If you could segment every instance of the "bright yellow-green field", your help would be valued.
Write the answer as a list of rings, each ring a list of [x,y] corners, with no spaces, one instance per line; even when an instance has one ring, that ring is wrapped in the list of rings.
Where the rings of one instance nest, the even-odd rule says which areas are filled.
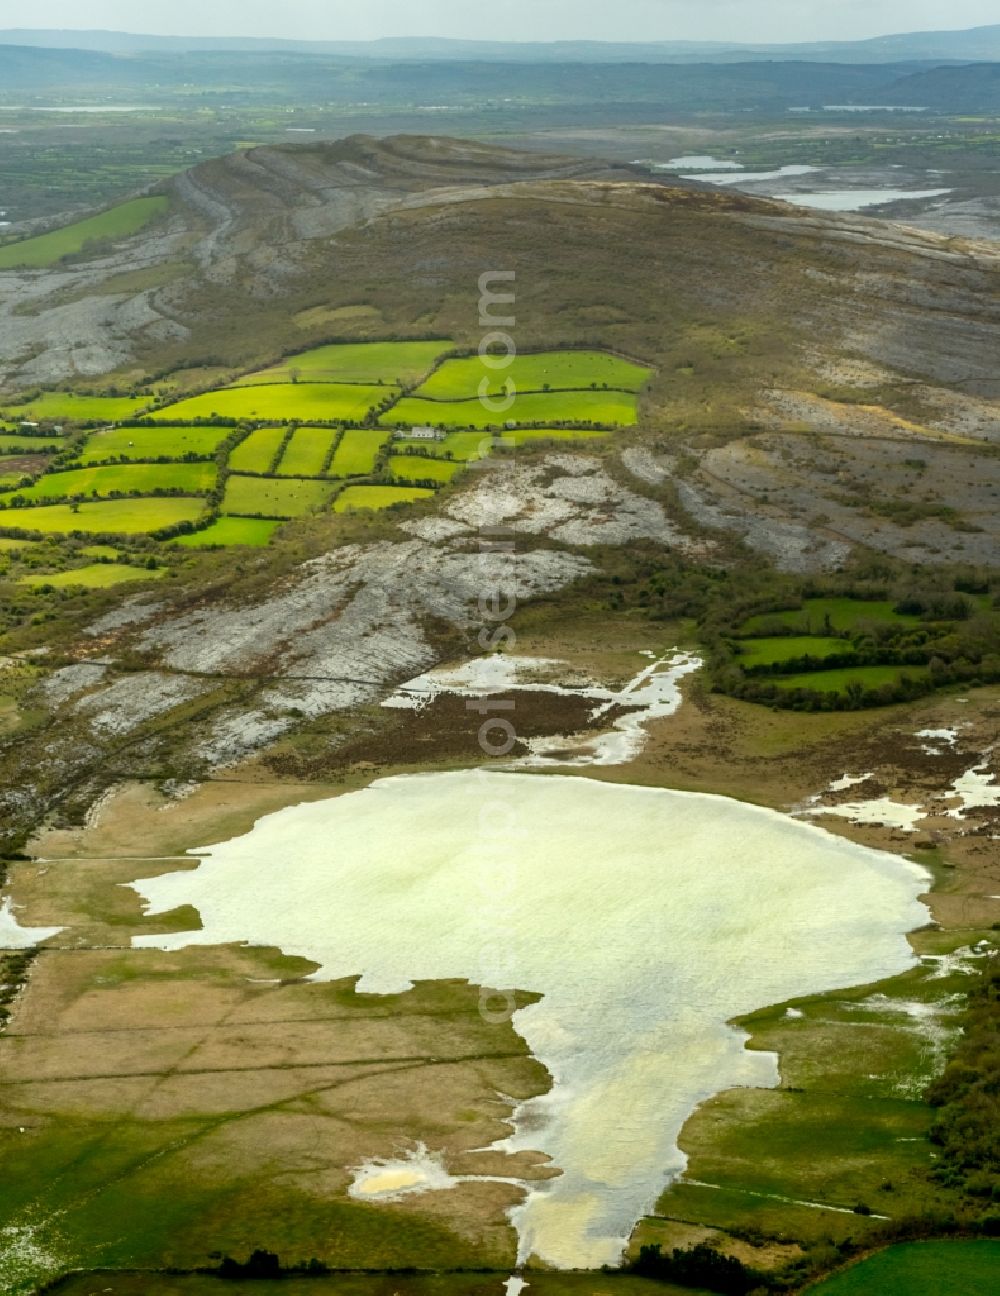
[[[217,469],[214,463],[128,464],[76,469],[42,475],[32,485],[0,498],[7,501],[14,497],[36,500],[96,495],[108,496],[114,493],[147,494],[167,490],[177,490],[187,494],[205,494],[214,487]]]
[[[263,473],[270,472],[286,436],[286,429],[279,427],[255,429],[233,449],[229,458],[229,466],[233,471]]]
[[[241,516],[259,516],[265,518],[287,519],[301,516],[327,505],[333,494],[334,486],[329,482],[288,478],[279,479],[231,475],[227,480],[223,508],[226,513]]]
[[[374,486],[348,486],[341,491],[334,504],[334,511],[341,512],[360,510],[380,510],[402,503],[410,503],[431,497],[436,493],[432,489],[412,487]]]
[[[0,554],[5,553],[13,553],[21,551],[40,542],[35,541],[20,539],[0,537]]]
[[[380,451],[386,440],[386,433],[375,429],[346,429],[332,460],[329,472],[331,476],[344,477],[364,475],[373,470]]]
[[[506,422],[524,423],[593,422],[607,427],[630,425],[636,421],[636,402],[634,394],[611,391],[570,391],[547,393],[528,393],[517,396],[509,408],[501,412],[490,412],[479,400],[433,401],[415,397],[405,397],[379,418],[381,424],[391,426],[421,425],[451,427],[503,427]]]
[[[278,520],[232,517],[221,517],[202,531],[178,537],[171,543],[190,548],[201,548],[217,546],[233,546],[262,547],[268,544],[275,530],[282,524]]]
[[[119,555],[119,551],[111,545],[95,544],[97,545],[88,546],[81,548],[79,552],[82,556],[109,561],[114,561],[118,559]]]
[[[103,533],[129,535],[156,532],[186,521],[196,522],[204,510],[204,501],[189,497],[146,497],[102,502],[82,503],[75,512],[69,504],[64,504],[0,511],[0,527],[49,534],[65,534],[76,532],[91,534]]]
[[[517,355],[506,368],[489,368],[479,356],[446,360],[417,390],[416,395],[444,399],[478,398],[483,378],[489,379],[488,392],[502,395],[507,389],[506,383],[509,378],[518,392],[542,392],[547,386],[552,390],[580,390],[596,386],[635,392],[643,386],[652,373],[651,369],[603,352],[576,350]]]
[[[277,470],[282,475],[310,477],[322,474],[332,447],[339,434],[335,429],[303,426],[295,430],[284,453]]]
[[[55,588],[68,588],[78,586],[89,588],[109,588],[127,583],[158,579],[166,575],[167,569],[163,567],[151,570],[109,563],[99,563],[72,570],[49,574],[24,576],[19,580],[19,584],[33,586],[51,586]]]
[[[395,389],[377,386],[315,383],[287,384],[228,388],[195,396],[155,412],[154,419],[170,422],[216,417],[236,419],[257,419],[281,422],[296,420],[311,422],[357,421],[365,418],[373,407]]]
[[[455,474],[462,471],[465,466],[462,462],[412,455],[394,455],[389,458],[387,467],[388,471],[396,481],[411,483],[420,483],[430,481],[438,483],[446,483],[451,481]]]
[[[119,397],[97,396],[64,392],[46,392],[36,399],[22,405],[6,407],[7,412],[17,418],[36,421],[77,422],[123,421],[146,409],[150,403],[150,397]]]
[[[81,252],[87,243],[99,240],[120,239],[138,232],[167,209],[168,201],[165,197],[150,197],[131,200],[93,217],[45,234],[0,247],[0,270],[15,268],[39,268],[53,265],[64,257]]]
[[[279,364],[245,376],[237,381],[239,386],[290,382],[297,378],[301,381],[371,384],[384,383],[393,385],[415,383],[427,373],[436,360],[454,346],[450,340],[399,342],[391,341],[327,345],[288,357]]]
[[[88,439],[79,456],[81,462],[87,465],[121,457],[131,460],[148,460],[163,456],[180,459],[187,454],[211,457],[230,432],[226,427],[190,427],[165,425],[154,428],[124,427],[96,432]]]

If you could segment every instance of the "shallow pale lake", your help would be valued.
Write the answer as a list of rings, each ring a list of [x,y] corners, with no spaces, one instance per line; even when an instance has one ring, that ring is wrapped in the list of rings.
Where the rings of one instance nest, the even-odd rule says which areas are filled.
[[[244,836],[206,850],[196,868],[134,883],[153,914],[191,903],[201,914],[203,931],[138,938],[135,944],[168,948],[236,941],[270,945],[316,960],[321,980],[361,974],[361,991],[399,993],[417,979],[464,978],[484,986],[541,991],[543,999],[515,1015],[514,1025],[554,1078],[550,1093],[521,1105],[507,1147],[537,1149],[552,1157],[562,1176],[531,1189],[513,1215],[524,1259],[533,1254],[558,1267],[588,1267],[616,1261],[632,1226],[685,1163],[675,1144],[681,1125],[701,1099],[732,1085],[777,1083],[774,1057],[749,1051],[728,1019],[761,1007],[902,972],[914,961],[904,934],[928,920],[917,896],[926,888],[926,874],[900,857],[863,848],[780,814],[718,797],[605,783],[577,777],[471,771],[384,779],[361,791],[280,811],[261,820]]]

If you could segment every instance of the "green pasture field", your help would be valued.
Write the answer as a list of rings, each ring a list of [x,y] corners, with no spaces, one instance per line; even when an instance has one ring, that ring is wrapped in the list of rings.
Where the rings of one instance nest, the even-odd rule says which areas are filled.
[[[48,534],[103,533],[130,535],[156,532],[181,523],[197,521],[204,510],[204,500],[187,497],[143,497],[131,499],[81,503],[76,512],[68,503],[0,512],[0,526],[29,532],[36,531]]]
[[[1000,1285],[1000,1241],[990,1240],[934,1241],[904,1244],[888,1248],[809,1288],[810,1296],[993,1296]]]
[[[477,431],[453,432],[434,442],[408,437],[394,439],[392,444],[395,450],[419,449],[435,457],[442,458],[451,458],[457,461],[467,462],[488,456],[492,449],[493,439],[489,434]]]
[[[811,631],[822,633],[828,615],[830,627],[839,631],[851,631],[859,622],[900,623],[916,623],[917,617],[895,613],[893,602],[863,600],[847,598],[815,598],[804,600],[803,609],[761,614],[750,617],[740,628],[740,633],[751,635],[778,624],[807,633]]]
[[[342,477],[364,475],[373,471],[381,449],[386,440],[386,433],[375,429],[346,429],[332,460],[329,472],[331,476]]]
[[[116,561],[119,556],[119,550],[109,545],[98,544],[84,547],[79,550],[79,555],[95,559],[109,561]]]
[[[166,210],[169,201],[164,197],[147,197],[126,202],[97,215],[48,233],[0,247],[0,271],[15,268],[41,268],[54,265],[64,257],[81,252],[89,242],[119,239],[137,233]]]
[[[9,553],[17,553],[40,542],[22,539],[0,537],[0,554]]]
[[[19,584],[31,586],[51,586],[55,588],[69,588],[79,586],[96,589],[109,588],[128,583],[162,578],[167,572],[167,568],[158,568],[151,570],[111,563],[98,563],[92,565],[56,573],[20,577]]]
[[[15,496],[29,500],[49,499],[96,495],[107,496],[115,492],[150,494],[157,491],[177,490],[187,494],[205,494],[215,485],[216,469],[214,463],[169,463],[165,464],[132,464],[82,468],[43,475],[30,486],[0,498],[8,501]]]
[[[387,469],[395,480],[412,483],[431,481],[444,484],[451,481],[453,477],[464,469],[465,465],[461,462],[413,455],[394,455],[389,458]]]
[[[884,685],[897,683],[904,675],[914,679],[924,678],[927,674],[927,667],[919,665],[904,666],[892,665],[871,665],[777,677],[773,680],[774,684],[783,689],[807,689],[819,692],[845,692],[849,684],[858,684],[867,689],[876,689]]]
[[[134,416],[147,408],[151,402],[150,397],[119,397],[91,395],[54,391],[44,393],[37,398],[21,405],[5,407],[8,413],[17,418],[39,421],[76,422],[122,421]]]
[[[202,531],[178,537],[170,543],[189,548],[224,546],[262,547],[268,544],[275,530],[282,524],[278,521],[266,519],[227,517],[220,518]]]
[[[122,427],[96,432],[88,439],[78,457],[83,464],[97,463],[120,457],[130,460],[148,460],[163,456],[179,459],[188,454],[208,457],[214,455],[219,445],[229,434],[229,429],[222,427],[192,427],[163,425],[155,428],[139,427]]]
[[[334,489],[333,483],[308,479],[245,477],[231,474],[227,480],[223,506],[224,512],[239,516],[259,516],[265,518],[289,519],[305,515],[328,504]]]
[[[322,475],[331,448],[339,433],[334,429],[302,426],[295,430],[279,464],[277,471],[283,475],[308,477]]]
[[[240,378],[235,385],[240,386],[291,382],[295,376],[308,382],[325,382],[359,384],[413,384],[425,375],[439,357],[453,347],[449,340],[407,342],[390,341],[326,345],[286,357],[281,363]]]
[[[286,435],[285,429],[281,427],[255,429],[234,448],[229,457],[229,466],[232,471],[266,473],[270,471]]]
[[[358,510],[380,510],[402,503],[410,503],[431,497],[435,494],[434,490],[426,488],[385,486],[347,486],[338,496],[334,504],[334,509],[337,513]]]
[[[446,360],[416,391],[417,396],[445,399],[478,398],[483,377],[489,380],[488,392],[503,394],[508,378],[519,392],[542,392],[547,386],[552,390],[583,390],[596,386],[635,392],[643,386],[652,373],[650,369],[607,353],[596,351],[555,351],[546,353],[517,355],[506,369],[487,367],[479,356]]]
[[[60,439],[46,436],[37,438],[22,436],[10,436],[0,435],[0,455],[11,454],[40,454],[53,452],[61,449],[64,443]]]
[[[374,406],[395,390],[391,387],[359,385],[311,383],[288,384],[225,388],[186,399],[157,411],[153,417],[171,422],[217,417],[237,419],[255,419],[283,422],[298,420],[305,422],[361,421]]]
[[[491,412],[479,400],[433,401],[416,397],[405,397],[379,418],[382,425],[419,425],[464,428],[503,427],[507,422],[522,423],[591,422],[611,427],[634,424],[637,418],[634,394],[611,391],[572,391],[547,393],[528,393],[517,396],[509,408],[502,412]]]
[[[853,647],[849,640],[827,637],[805,636],[779,636],[742,640],[739,645],[740,653],[739,660],[741,665],[749,666],[768,665],[796,658],[808,656],[819,658],[853,652]]]

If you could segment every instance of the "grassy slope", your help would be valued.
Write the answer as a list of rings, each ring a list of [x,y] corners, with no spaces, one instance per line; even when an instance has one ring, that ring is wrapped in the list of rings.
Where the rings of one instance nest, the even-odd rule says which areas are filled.
[[[69,503],[6,511],[0,518],[0,522],[6,528],[55,534],[66,534],[76,531],[87,533],[115,533],[135,535],[153,532],[187,521],[197,521],[204,509],[204,501],[188,497],[172,498],[159,497],[81,503],[78,510],[74,512]]]
[[[89,242],[119,239],[137,233],[168,208],[168,200],[162,196],[137,199],[124,203],[98,215],[43,235],[0,247],[0,270],[24,267],[41,268],[53,265],[63,258],[83,251]]]
[[[1000,1242],[985,1240],[970,1242],[923,1242],[894,1247],[877,1254],[809,1289],[811,1296],[992,1296],[997,1290],[1000,1277]]]
[[[133,427],[120,428],[94,433],[87,441],[79,457],[84,464],[99,462],[118,457],[134,460],[152,459],[162,456],[180,458],[189,452],[203,457],[212,455],[228,434],[228,429],[216,427],[179,427],[164,426],[153,429]]]
[[[849,684],[860,684],[868,688],[876,688],[888,683],[894,683],[905,675],[915,679],[927,675],[927,667],[919,665],[900,666],[892,665],[870,665],[778,677],[773,680],[778,687],[791,689],[798,688],[812,689],[821,692],[843,692]]]
[[[434,493],[432,489],[413,487],[372,486],[348,486],[338,496],[334,505],[335,511],[339,513],[355,510],[378,510],[390,507],[395,504],[413,502],[432,497]]]
[[[361,420],[391,389],[385,387],[358,385],[311,383],[289,383],[246,388],[232,388],[203,394],[166,407],[155,414],[157,421],[191,420],[216,416],[225,418],[321,421]]]
[[[263,547],[267,545],[280,522],[272,520],[230,517],[222,517],[203,530],[190,535],[178,537],[173,543],[187,548],[202,548],[216,545],[231,546]]]
[[[634,395],[611,391],[575,391],[558,393],[529,393],[515,397],[509,408],[499,411],[488,410],[478,399],[458,401],[433,401],[415,397],[405,397],[379,418],[380,423],[390,426],[421,425],[476,428],[503,427],[506,422],[522,423],[589,422],[609,426],[626,426],[635,423],[637,415]]]
[[[772,638],[754,638],[740,641],[740,663],[747,666],[765,665],[807,656],[820,658],[851,652],[851,641],[827,637],[811,636],[780,636]]]
[[[22,405],[6,405],[6,410],[18,418],[40,421],[94,422],[123,420],[139,414],[150,405],[149,397],[118,397],[77,394],[59,391],[44,393],[39,397]]]
[[[508,379],[519,392],[542,391],[547,384],[552,390],[576,390],[588,388],[593,385],[638,392],[653,372],[648,368],[606,353],[594,351],[556,351],[543,354],[520,354],[507,367],[497,368],[486,365],[478,356],[447,360],[416,391],[419,396],[438,399],[477,398],[483,378],[489,379],[488,392],[504,392]]]
[[[346,429],[332,460],[330,470],[331,476],[365,475],[373,470],[381,448],[386,440],[386,433],[367,429]]]
[[[240,471],[264,473],[269,472],[284,440],[285,432],[281,427],[256,429],[237,445],[230,455],[229,466],[233,471]]]
[[[331,448],[338,435],[334,429],[322,428],[299,427],[293,434],[279,464],[277,471],[283,475],[298,476],[318,476],[322,474]]]
[[[43,475],[31,486],[14,492],[17,497],[33,501],[78,496],[107,496],[114,492],[127,493],[151,493],[158,490],[176,490],[189,494],[204,494],[215,484],[216,470],[214,463],[137,464],[113,465],[75,469]]]
[[[30,585],[50,585],[56,588],[70,588],[76,586],[94,589],[104,589],[138,581],[158,579],[166,575],[166,568],[151,570],[111,563],[98,563],[93,565],[56,573],[21,577],[20,583]]]
[[[325,505],[332,498],[333,485],[308,479],[243,477],[233,474],[228,478],[223,503],[223,511],[230,514],[248,516],[259,515],[265,518],[291,518],[301,516]]]
[[[438,357],[452,346],[451,342],[443,340],[408,342],[389,341],[351,344],[333,344],[286,357],[280,364],[249,374],[238,380],[237,386],[289,382],[296,373],[308,382],[334,382],[366,384],[416,382],[428,371]]]
[[[443,483],[451,481],[456,474],[461,471],[463,466],[460,462],[444,460],[414,455],[393,455],[388,459],[387,470],[395,480],[414,483],[428,481]]]

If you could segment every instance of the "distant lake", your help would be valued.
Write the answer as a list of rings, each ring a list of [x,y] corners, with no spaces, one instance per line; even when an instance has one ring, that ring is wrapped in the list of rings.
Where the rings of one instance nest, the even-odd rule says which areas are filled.
[[[0,111],[24,111],[71,114],[80,113],[90,114],[115,113],[154,112],[162,111],[161,107],[150,105],[86,105],[64,106],[8,105],[0,105]]]
[[[684,174],[680,178],[721,185],[739,186],[751,182],[760,182],[818,172],[822,169],[814,165],[798,164],[790,164],[773,171],[759,172],[748,172],[741,169],[738,174],[724,174],[710,173]]]
[[[949,188],[931,190],[865,189],[820,192],[778,193],[771,195],[775,199],[799,206],[834,212],[851,212],[902,200],[923,200],[946,195],[954,191]]]
[[[774,1086],[779,1079],[774,1055],[745,1048],[745,1035],[727,1024],[733,1017],[784,1000],[903,973],[915,960],[904,934],[927,921],[927,909],[916,900],[929,875],[903,858],[863,847],[775,812],[718,797],[585,779],[478,771],[384,778],[363,790],[269,814],[242,836],[198,851],[197,867],[133,882],[154,915],[193,905],[200,917],[193,930],[138,936],[135,947],[170,949],[245,941],[308,957],[319,964],[318,981],[359,976],[362,994],[403,994],[414,981],[448,979],[535,991],[544,997],[514,1014],[515,1027],[553,1078],[551,1091],[517,1105],[512,1133],[496,1147],[546,1152],[562,1173],[549,1183],[525,1185],[524,1201],[512,1211],[523,1260],[534,1254],[558,1268],[617,1264],[632,1227],[685,1164],[676,1137],[698,1102],[733,1085]],[[431,1144],[426,1190],[449,1185],[462,1159],[445,1163]],[[390,1167],[390,1183],[421,1181],[419,1165]]]
[[[701,171],[722,170],[743,170],[743,164],[732,160],[723,160],[710,155],[691,155],[676,158],[666,162],[655,164],[655,169],[674,170],[688,169]]]

